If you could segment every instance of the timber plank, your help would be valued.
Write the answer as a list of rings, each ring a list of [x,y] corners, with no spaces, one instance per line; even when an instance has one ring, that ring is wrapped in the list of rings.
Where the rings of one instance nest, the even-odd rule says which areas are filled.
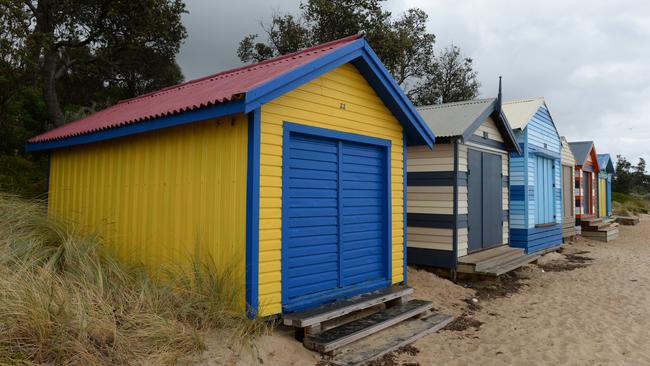
[[[356,311],[365,309],[398,298],[409,295],[413,293],[413,288],[402,286],[392,286],[382,290],[360,295],[352,298],[327,304],[314,309],[283,315],[283,323],[288,326],[301,327],[311,326],[319,323],[346,315]]]
[[[387,309],[318,334],[304,339],[304,344],[307,348],[315,350],[322,353],[330,352],[403,321],[423,313],[431,309],[432,305],[431,301],[417,300],[412,300],[403,304],[394,306]]]
[[[344,366],[361,365],[376,359],[407,345],[424,336],[438,331],[446,326],[453,320],[452,316],[439,313],[435,313],[427,317],[405,321],[388,329],[381,331],[340,350],[339,354],[331,360],[331,363],[338,366]]]

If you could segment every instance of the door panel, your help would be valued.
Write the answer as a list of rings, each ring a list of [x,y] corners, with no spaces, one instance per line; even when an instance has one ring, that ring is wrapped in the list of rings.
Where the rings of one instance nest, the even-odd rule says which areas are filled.
[[[482,176],[483,180],[483,223],[482,227],[483,231],[483,235],[482,248],[487,248],[493,246],[503,244],[503,224],[502,175],[502,164],[500,155],[482,152],[483,162]]]
[[[606,179],[599,178],[599,187],[598,191],[599,203],[599,217],[603,217],[607,216],[606,197]]]
[[[554,175],[553,168],[553,160],[538,155],[536,158],[535,197],[536,213],[536,224],[545,224],[555,222],[554,213],[554,197],[553,193],[554,189],[553,184]]]
[[[285,132],[290,134],[284,151],[283,166],[283,262],[283,306],[290,311],[311,302],[320,303],[344,293],[348,296],[360,284],[388,280],[388,247],[390,239],[386,232],[388,216],[387,202],[389,195],[387,183],[387,148],[379,146],[362,144],[293,132]]]
[[[571,176],[573,168],[568,166],[563,166],[562,177],[563,186],[562,190],[563,204],[563,217],[568,218],[573,216],[574,205],[574,201],[572,189],[573,186]]]
[[[470,149],[468,151],[468,168],[469,172],[468,179],[468,247],[469,251],[482,249],[483,221],[483,201],[482,176],[483,172],[482,163],[482,152]]]
[[[583,201],[584,205],[583,210],[583,214],[588,215],[592,213],[592,198],[591,193],[592,195],[592,191],[591,172],[583,172]]]
[[[468,250],[473,251],[487,248],[503,243],[502,175],[502,164],[500,155],[468,149],[468,167],[469,171],[468,182]]]

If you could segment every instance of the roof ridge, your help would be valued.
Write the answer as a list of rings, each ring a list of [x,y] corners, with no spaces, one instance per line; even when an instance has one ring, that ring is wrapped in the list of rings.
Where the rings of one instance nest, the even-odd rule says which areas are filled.
[[[436,109],[449,107],[461,105],[472,104],[477,104],[491,101],[497,99],[492,97],[490,98],[483,98],[464,101],[452,102],[439,104],[435,104],[415,107],[417,108],[415,109],[421,110]]]
[[[540,100],[545,101],[545,98],[543,97],[531,97],[529,98],[524,98],[512,100],[505,102],[503,102],[504,105],[509,104],[513,104],[531,102]]]
[[[182,88],[193,84],[197,84],[207,80],[212,80],[229,76],[234,75],[241,71],[263,66],[273,63],[281,62],[290,58],[300,55],[323,49],[355,39],[363,38],[363,34],[357,34],[324,43],[308,47],[297,51],[258,62],[240,66],[213,74],[186,81],[178,84],[173,85],[154,91],[119,101],[115,105],[132,102],[132,101],[156,95],[161,95],[170,90]]]

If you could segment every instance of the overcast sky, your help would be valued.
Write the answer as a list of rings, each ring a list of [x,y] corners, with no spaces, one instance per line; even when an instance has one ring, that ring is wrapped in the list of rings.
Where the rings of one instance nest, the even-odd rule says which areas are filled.
[[[438,50],[452,43],[462,48],[466,56],[473,58],[482,84],[481,97],[496,95],[498,75],[503,75],[505,100],[537,96],[544,96],[559,131],[571,141],[594,140],[598,153],[622,154],[634,161],[640,156],[650,160],[650,1],[583,1],[549,0],[543,2],[521,1],[445,0],[389,0],[384,6],[396,16],[408,8],[419,7],[429,14],[429,31],[436,35]],[[247,34],[261,32],[259,21],[268,20],[274,11],[297,13],[299,0],[239,0],[232,2],[208,0],[187,0],[188,13],[183,19],[189,34],[178,59],[187,80],[240,65],[236,52],[238,41]]]

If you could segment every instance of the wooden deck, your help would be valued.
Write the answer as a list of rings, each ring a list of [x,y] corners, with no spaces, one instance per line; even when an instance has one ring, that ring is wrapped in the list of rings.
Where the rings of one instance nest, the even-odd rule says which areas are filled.
[[[505,245],[485,250],[465,256],[459,258],[458,273],[477,274],[491,276],[498,276],[516,269],[524,265],[532,262],[541,256],[541,253],[525,254],[524,249],[511,247]]]

